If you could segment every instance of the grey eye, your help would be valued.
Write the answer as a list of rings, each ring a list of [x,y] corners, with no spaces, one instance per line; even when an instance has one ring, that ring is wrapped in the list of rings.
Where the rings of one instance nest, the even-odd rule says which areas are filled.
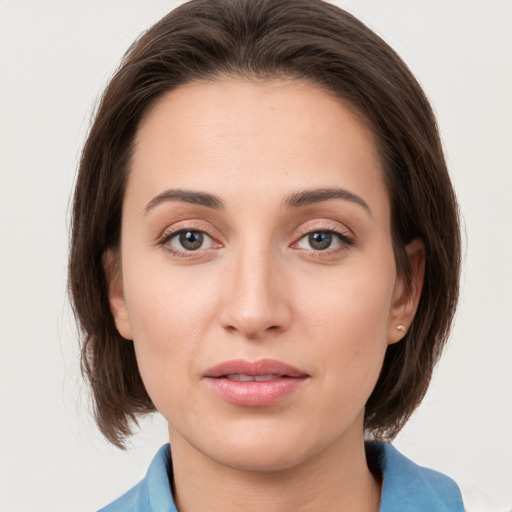
[[[335,249],[345,245],[352,245],[351,240],[344,236],[333,231],[327,230],[320,230],[316,231],[313,231],[305,235],[298,241],[297,246],[301,249],[317,251],[324,251],[328,249]]]
[[[211,245],[212,240],[209,236],[204,233],[200,231],[188,230],[184,230],[177,233],[172,237],[170,241],[170,245],[174,248],[179,250],[194,251],[206,247],[203,247],[204,244]]]
[[[330,247],[332,243],[333,238],[332,233],[324,231],[319,232],[315,232],[308,234],[308,242],[311,248],[315,250],[324,250]]]

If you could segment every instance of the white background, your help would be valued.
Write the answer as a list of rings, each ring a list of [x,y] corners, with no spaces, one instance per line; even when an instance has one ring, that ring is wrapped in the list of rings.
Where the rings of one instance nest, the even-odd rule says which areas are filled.
[[[95,102],[122,55],[134,38],[178,2],[159,0],[0,0],[0,507],[1,512],[77,512],[94,510],[114,499],[139,480],[157,448],[166,441],[166,427],[160,418],[143,422],[143,433],[133,438],[133,449],[124,453],[106,444],[89,418],[87,392],[80,377],[76,336],[65,293],[69,199],[80,149],[86,134]],[[436,373],[427,397],[395,444],[418,463],[437,469],[488,494],[498,511],[512,508],[512,283],[512,0],[390,0],[358,1],[337,2],[367,23],[396,49],[421,81],[437,112],[449,164],[465,220],[467,239],[461,303],[450,345]]]

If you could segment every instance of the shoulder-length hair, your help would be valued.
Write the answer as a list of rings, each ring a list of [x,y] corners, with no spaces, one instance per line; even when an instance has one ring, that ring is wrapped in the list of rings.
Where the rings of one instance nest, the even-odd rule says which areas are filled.
[[[319,0],[191,0],[172,11],[141,36],[128,51],[104,93],[82,153],[74,196],[69,271],[69,289],[82,340],[82,369],[92,388],[94,411],[99,428],[108,439],[121,448],[138,416],[156,410],[140,377],[132,343],[119,336],[110,310],[102,258],[107,249],[119,246],[123,199],[136,131],[144,114],[167,92],[189,82],[225,76],[262,80],[289,78],[310,81],[339,98],[357,112],[375,134],[390,198],[393,249],[399,274],[407,279],[410,273],[405,247],[412,239],[421,238],[426,249],[426,266],[423,290],[415,317],[404,339],[388,347],[380,377],[365,407],[365,430],[368,438],[393,438],[423,398],[447,337],[457,303],[460,262],[460,240],[458,211],[433,112],[421,88],[402,60],[384,41],[353,16],[339,8]]]

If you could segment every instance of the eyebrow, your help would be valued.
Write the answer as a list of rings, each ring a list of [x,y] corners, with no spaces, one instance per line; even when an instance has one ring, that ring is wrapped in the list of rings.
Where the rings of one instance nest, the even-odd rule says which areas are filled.
[[[284,202],[285,208],[296,208],[334,199],[343,199],[362,206],[371,216],[372,212],[367,203],[360,197],[345,189],[339,188],[319,188],[296,192],[287,197]],[[165,202],[176,200],[203,206],[214,209],[224,209],[224,202],[217,196],[209,193],[180,189],[169,189],[154,197],[146,206],[144,210],[144,215],[147,215],[152,209]]]
[[[320,188],[307,190],[294,193],[285,200],[284,205],[287,208],[296,208],[329,200],[332,199],[340,199],[349,201],[359,205],[365,209],[371,216],[372,214],[371,210],[367,203],[362,198],[343,188]]]
[[[144,210],[144,215],[146,215],[153,209],[164,202],[177,200],[214,209],[220,209],[224,208],[224,203],[219,197],[212,194],[201,192],[179,189],[169,189],[155,196],[146,206]]]

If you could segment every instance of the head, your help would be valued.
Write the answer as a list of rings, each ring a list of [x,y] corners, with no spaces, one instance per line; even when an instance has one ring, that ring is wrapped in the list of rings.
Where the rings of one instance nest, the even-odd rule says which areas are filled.
[[[207,324],[217,318],[229,344],[236,343],[233,331],[248,340],[269,336],[285,339],[293,329],[323,335],[326,321],[334,342],[338,326],[340,347],[347,337],[365,335],[356,325],[378,323],[369,337],[382,339],[377,349],[364,390],[363,427],[368,438],[393,438],[422,400],[447,337],[457,301],[460,251],[457,209],[433,113],[418,83],[394,51],[358,20],[335,6],[317,0],[194,0],[172,11],[134,43],[105,91],[83,151],[74,198],[69,284],[74,308],[83,335],[82,365],[92,387],[97,423],[108,439],[120,446],[139,415],[167,408],[153,392],[153,375],[162,375],[143,347],[137,349],[138,336],[147,333],[135,311],[137,300],[137,283],[152,283],[152,279],[129,279],[126,273],[140,264],[133,260],[137,209],[158,210],[157,192],[190,189],[209,193],[206,213],[193,211],[196,224],[182,227],[208,233],[208,249],[195,264],[181,264],[170,280],[205,265],[211,266],[204,277],[211,294],[193,290],[182,294],[179,288],[169,293],[169,311],[175,325],[191,300],[197,300]],[[324,224],[306,226],[312,215],[305,210],[309,198],[299,192],[314,190],[348,189],[357,198],[345,199],[348,220],[363,216],[368,202],[378,230],[386,235],[379,246],[389,258],[358,260],[361,264],[372,262],[371,268],[360,266],[357,280],[349,281],[328,262],[283,263],[269,244],[250,247],[251,240],[237,235],[261,229],[261,241],[271,232],[293,256],[303,250],[308,228],[336,233],[338,244],[348,244],[358,228],[332,220],[327,200]],[[275,305],[260,326],[240,320],[251,272],[261,285],[260,303]],[[294,155],[328,157],[334,154],[318,175],[295,165],[286,177]],[[194,154],[193,137],[207,148],[215,132],[234,142],[213,153]],[[291,138],[300,143],[280,162],[271,159],[280,152],[272,143]],[[216,262],[225,247],[237,247],[226,274]],[[309,264],[330,272],[308,281]],[[253,143],[250,152],[238,136],[250,128]],[[176,231],[155,237],[174,247]],[[371,298],[372,284],[382,279],[382,294]],[[327,292],[316,297],[313,282],[324,282]],[[282,199],[300,209],[283,215]],[[349,175],[336,175],[335,163],[354,171]],[[235,202],[244,182],[252,194]],[[304,230],[287,235],[282,227],[289,224]],[[350,295],[361,307],[340,306]],[[154,308],[154,322],[164,322],[161,308]],[[209,165],[207,172],[193,174],[200,164]],[[310,142],[318,151],[309,155],[304,147]],[[340,293],[337,279],[344,279],[346,294]],[[187,336],[187,332],[177,325],[176,336]],[[271,132],[282,120],[287,129]],[[149,165],[154,175],[144,174],[153,156],[156,163]],[[162,182],[162,168],[173,169]],[[229,159],[239,158],[228,174]],[[144,196],[144,184],[155,183]],[[253,222],[257,211],[269,211]],[[199,120],[200,129],[186,120]],[[396,330],[397,324],[404,324],[407,331]],[[222,111],[231,123],[219,119]],[[340,132],[347,137],[328,138]],[[256,118],[251,129],[246,120]]]

